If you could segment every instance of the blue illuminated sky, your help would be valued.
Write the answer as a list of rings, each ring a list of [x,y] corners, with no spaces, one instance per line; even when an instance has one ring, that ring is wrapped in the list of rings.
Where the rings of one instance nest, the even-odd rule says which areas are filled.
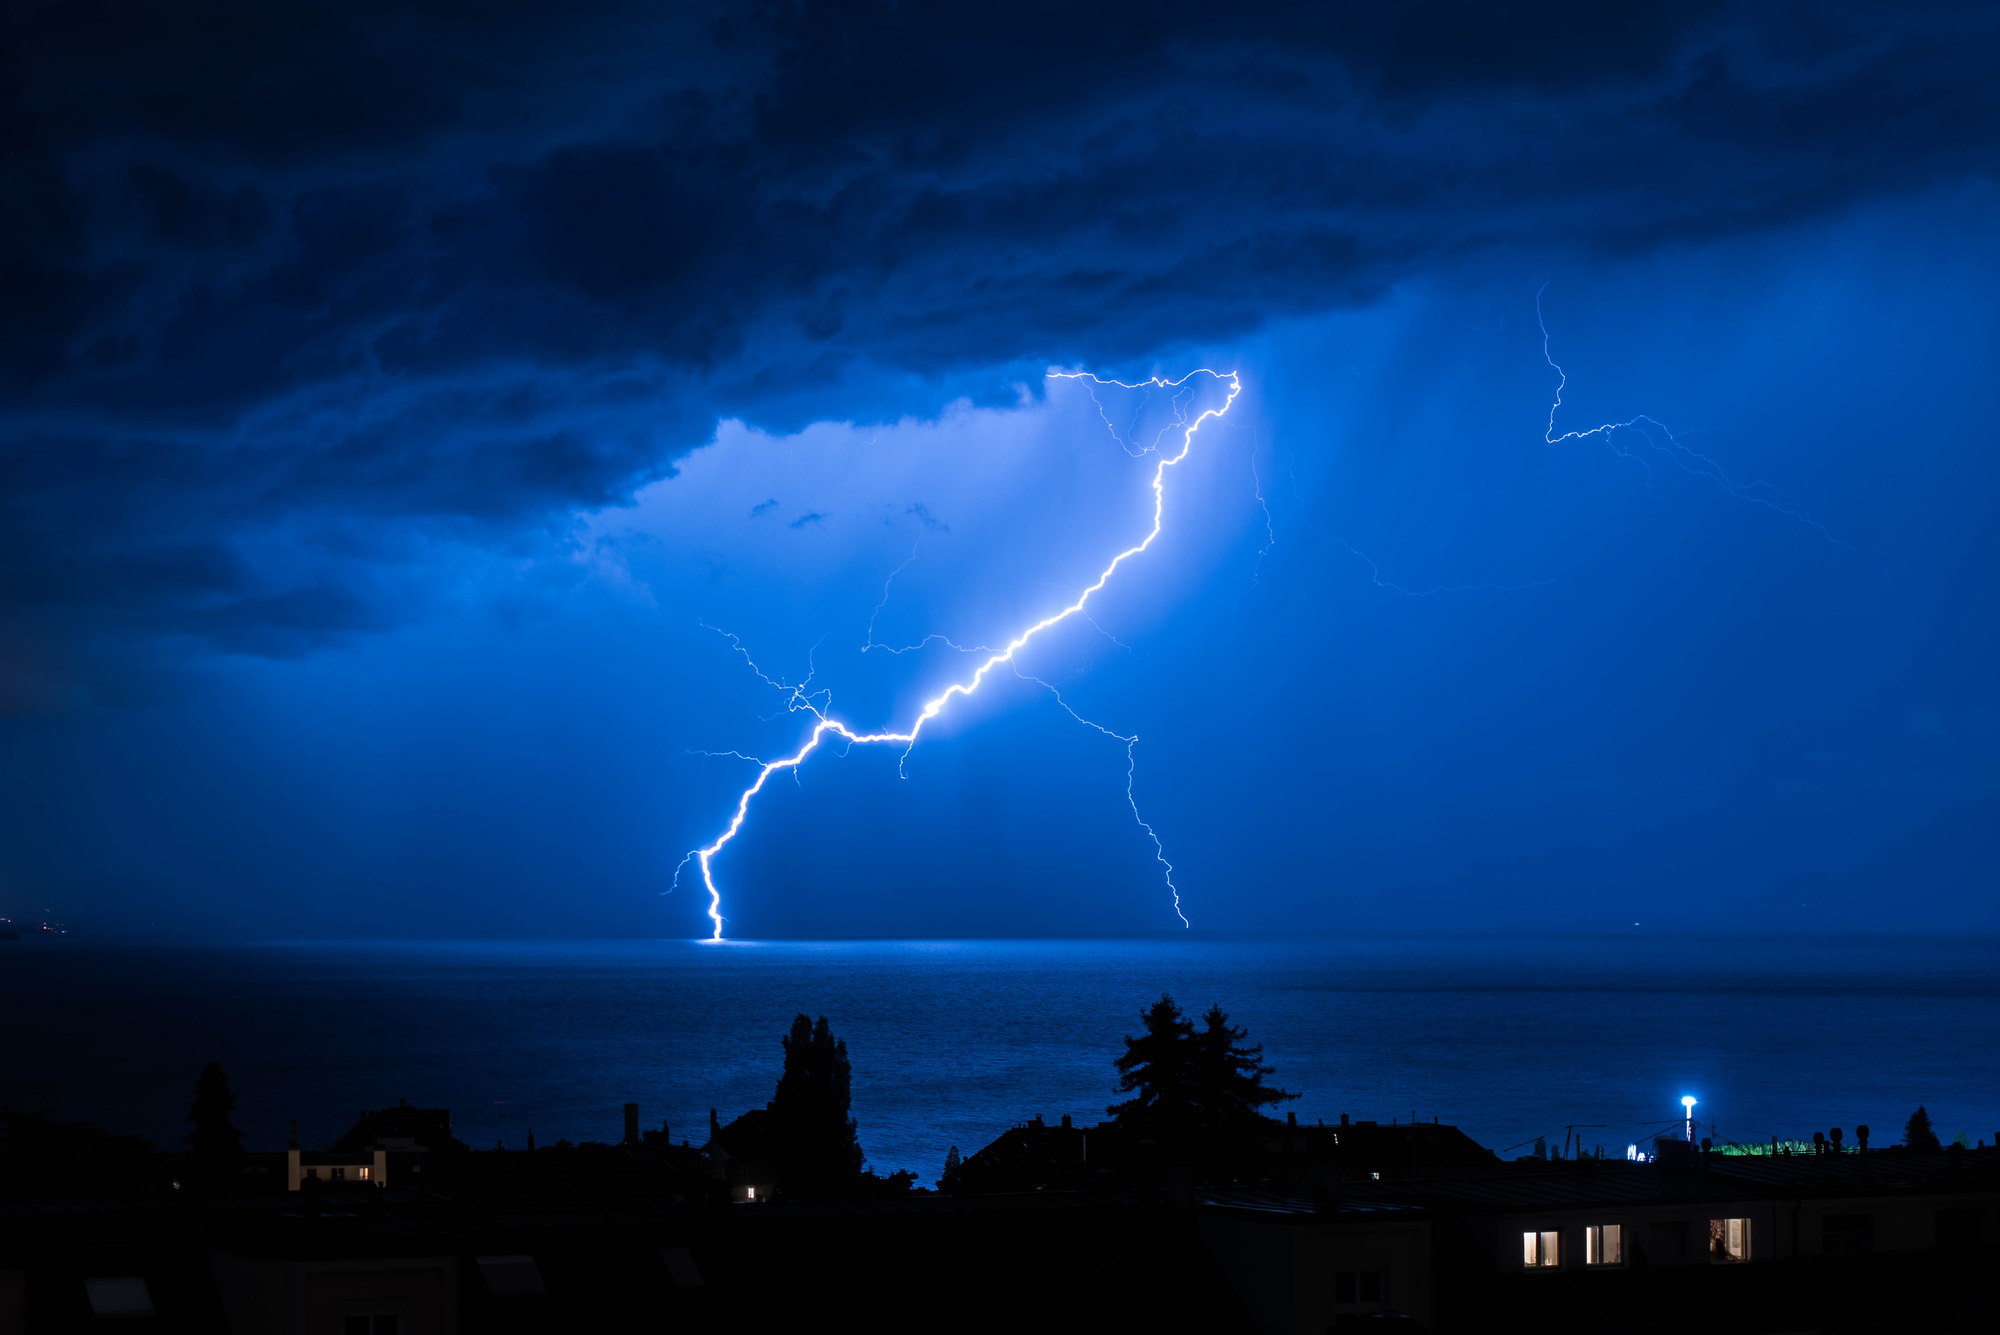
[[[976,661],[926,637],[991,646],[1066,603],[1150,523],[1151,442],[1171,402],[1044,377],[1051,366],[1134,380],[1210,367],[1240,374],[1243,394],[1168,478],[1162,539],[1021,662],[1082,715],[1137,741],[1133,796],[1161,838],[1196,929],[1993,930],[2000,808],[1996,492],[2000,23],[1986,7],[1546,6],[1404,5],[1389,9],[822,6],[321,10],[24,10],[10,39],[0,353],[0,915],[52,914],[80,928],[294,935],[699,935],[706,901],[674,868],[725,826],[751,764],[796,749],[812,722],[755,673],[823,689],[856,727],[895,727]],[[769,786],[716,866],[733,935],[1105,934],[1180,930],[1151,845],[1127,805],[1124,743],[1079,725],[1043,686],[1007,674],[952,707],[915,750],[828,750]],[[1565,437],[1645,415],[1645,430]]]

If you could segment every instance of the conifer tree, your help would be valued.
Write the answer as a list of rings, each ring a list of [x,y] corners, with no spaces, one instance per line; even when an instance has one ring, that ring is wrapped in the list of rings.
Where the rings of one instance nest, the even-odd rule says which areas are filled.
[[[1906,1122],[1904,1134],[1904,1144],[1912,1150],[1936,1150],[1940,1148],[1940,1143],[1925,1107],[1921,1105]]]
[[[202,1070],[194,1088],[195,1099],[185,1119],[194,1128],[183,1140],[189,1147],[189,1163],[197,1177],[209,1180],[225,1179],[241,1164],[243,1132],[233,1126],[230,1119],[236,1105],[232,1090],[219,1062],[211,1062]]]
[[[1145,1031],[1139,1037],[1125,1036],[1126,1051],[1114,1063],[1120,1075],[1117,1092],[1134,1096],[1106,1109],[1127,1132],[1161,1141],[1183,1141],[1198,1127],[1198,1116],[1194,1098],[1193,1027],[1168,993],[1159,1000],[1140,1014]]]
[[[1230,1140],[1259,1129],[1264,1121],[1263,1108],[1300,1096],[1265,1085],[1263,1080],[1276,1070],[1262,1061],[1262,1044],[1245,1046],[1246,1030],[1228,1025],[1228,1017],[1217,1004],[1203,1015],[1203,1029],[1193,1036],[1192,1071],[1193,1098],[1201,1127],[1210,1140]]]
[[[770,1110],[780,1185],[789,1196],[823,1197],[841,1194],[859,1181],[863,1159],[850,1109],[851,1069],[844,1042],[833,1038],[824,1015],[815,1024],[801,1013],[781,1042],[785,1053],[784,1068]]]
[[[944,1165],[944,1171],[939,1183],[940,1188],[948,1188],[954,1185],[962,1166],[962,1160],[959,1148],[953,1144],[949,1149]]]

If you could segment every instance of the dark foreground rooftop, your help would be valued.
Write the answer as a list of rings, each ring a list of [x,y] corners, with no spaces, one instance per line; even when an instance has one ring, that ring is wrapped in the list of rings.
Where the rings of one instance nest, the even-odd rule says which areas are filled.
[[[1804,1331],[1993,1331],[2000,1317],[1991,1276],[2000,1272],[2000,1150],[1761,1159],[1690,1155],[1678,1165],[1599,1160],[1478,1164],[1453,1176],[1434,1164],[1402,1179],[1343,1180],[1336,1164],[1270,1160],[1299,1170],[1293,1178],[1204,1186],[1158,1157],[1150,1179],[1114,1189],[922,1193],[875,1187],[871,1200],[734,1202],[730,1164],[663,1141],[433,1157],[391,1168],[393,1187],[315,1180],[285,1191],[282,1171],[240,1175],[263,1190],[0,1203],[0,1331],[221,1331],[234,1335],[448,1335],[524,1331],[785,1331],[857,1327],[875,1331],[1202,1331],[1314,1335],[1358,1329],[1751,1335]],[[1021,1140],[1043,1163],[1059,1135]]]

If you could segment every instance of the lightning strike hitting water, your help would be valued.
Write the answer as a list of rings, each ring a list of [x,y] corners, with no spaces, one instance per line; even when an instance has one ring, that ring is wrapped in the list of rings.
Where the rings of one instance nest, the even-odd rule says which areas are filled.
[[[1016,655],[1040,633],[1084,612],[1089,599],[1103,588],[1124,562],[1147,551],[1163,531],[1165,473],[1188,457],[1197,432],[1208,419],[1224,417],[1241,391],[1240,376],[1204,368],[1172,381],[1157,377],[1132,385],[1079,372],[1050,372],[1050,377],[1130,389],[1157,388],[1178,392],[1197,376],[1206,376],[1229,386],[1222,406],[1205,410],[1189,422],[1183,416],[1174,424],[1184,428],[1178,451],[1170,456],[1156,444],[1149,450],[1160,455],[1151,484],[1154,497],[1153,524],[1143,539],[1116,554],[1093,582],[1064,607],[1021,630],[1002,649],[991,654],[965,681],[954,683],[925,703],[906,732],[883,731],[862,733],[830,715],[830,698],[822,708],[801,686],[779,687],[789,692],[788,709],[809,711],[817,721],[802,745],[793,754],[762,764],[754,782],[740,794],[731,822],[712,843],[689,853],[676,868],[675,883],[689,860],[697,861],[709,898],[708,916],[713,924],[712,941],[724,939],[720,894],[713,875],[713,859],[743,828],[751,803],[775,773],[796,770],[831,733],[851,745],[902,744],[906,757],[927,725],[957,697],[973,695],[997,666],[1015,667]],[[1177,915],[1187,925],[1164,851],[1151,826],[1141,819],[1134,799],[1134,818],[1154,841],[1159,859],[1165,868]],[[1128,743],[1128,801],[1131,797],[1132,746],[1137,742],[1095,724],[1087,725]]]

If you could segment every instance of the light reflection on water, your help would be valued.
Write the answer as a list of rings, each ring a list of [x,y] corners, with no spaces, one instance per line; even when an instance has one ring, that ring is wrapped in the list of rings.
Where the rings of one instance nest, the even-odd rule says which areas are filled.
[[[1380,938],[1285,940],[730,942],[315,942],[186,947],[21,943],[0,956],[0,1002],[24,1023],[0,1052],[0,1101],[61,1110],[177,1144],[195,1071],[219,1058],[231,1073],[251,1148],[280,1148],[288,1119],[297,1116],[308,1145],[333,1138],[363,1109],[397,1101],[451,1107],[460,1137],[477,1146],[559,1138],[615,1140],[623,1101],[638,1100],[643,1122],[701,1143],[711,1106],[725,1119],[769,1099],[779,1068],[778,1037],[796,1011],[827,1014],[855,1064],[855,1113],[872,1166],[935,1178],[950,1144],[968,1153],[1012,1123],[1037,1114],[1095,1120],[1112,1097],[1111,1061],[1142,1006],[1166,990],[1194,1011],[1218,1001],[1262,1043],[1301,1119],[1441,1117],[1498,1150],[1575,1124],[1610,1123],[1591,1139],[1619,1147],[1676,1116],[1686,1093],[1724,1137],[1752,1140],[1870,1122],[1877,1144],[1893,1140],[1911,1109],[1926,1103],[1940,1131],[1990,1139],[2000,1125],[2000,943],[1990,939]]]

